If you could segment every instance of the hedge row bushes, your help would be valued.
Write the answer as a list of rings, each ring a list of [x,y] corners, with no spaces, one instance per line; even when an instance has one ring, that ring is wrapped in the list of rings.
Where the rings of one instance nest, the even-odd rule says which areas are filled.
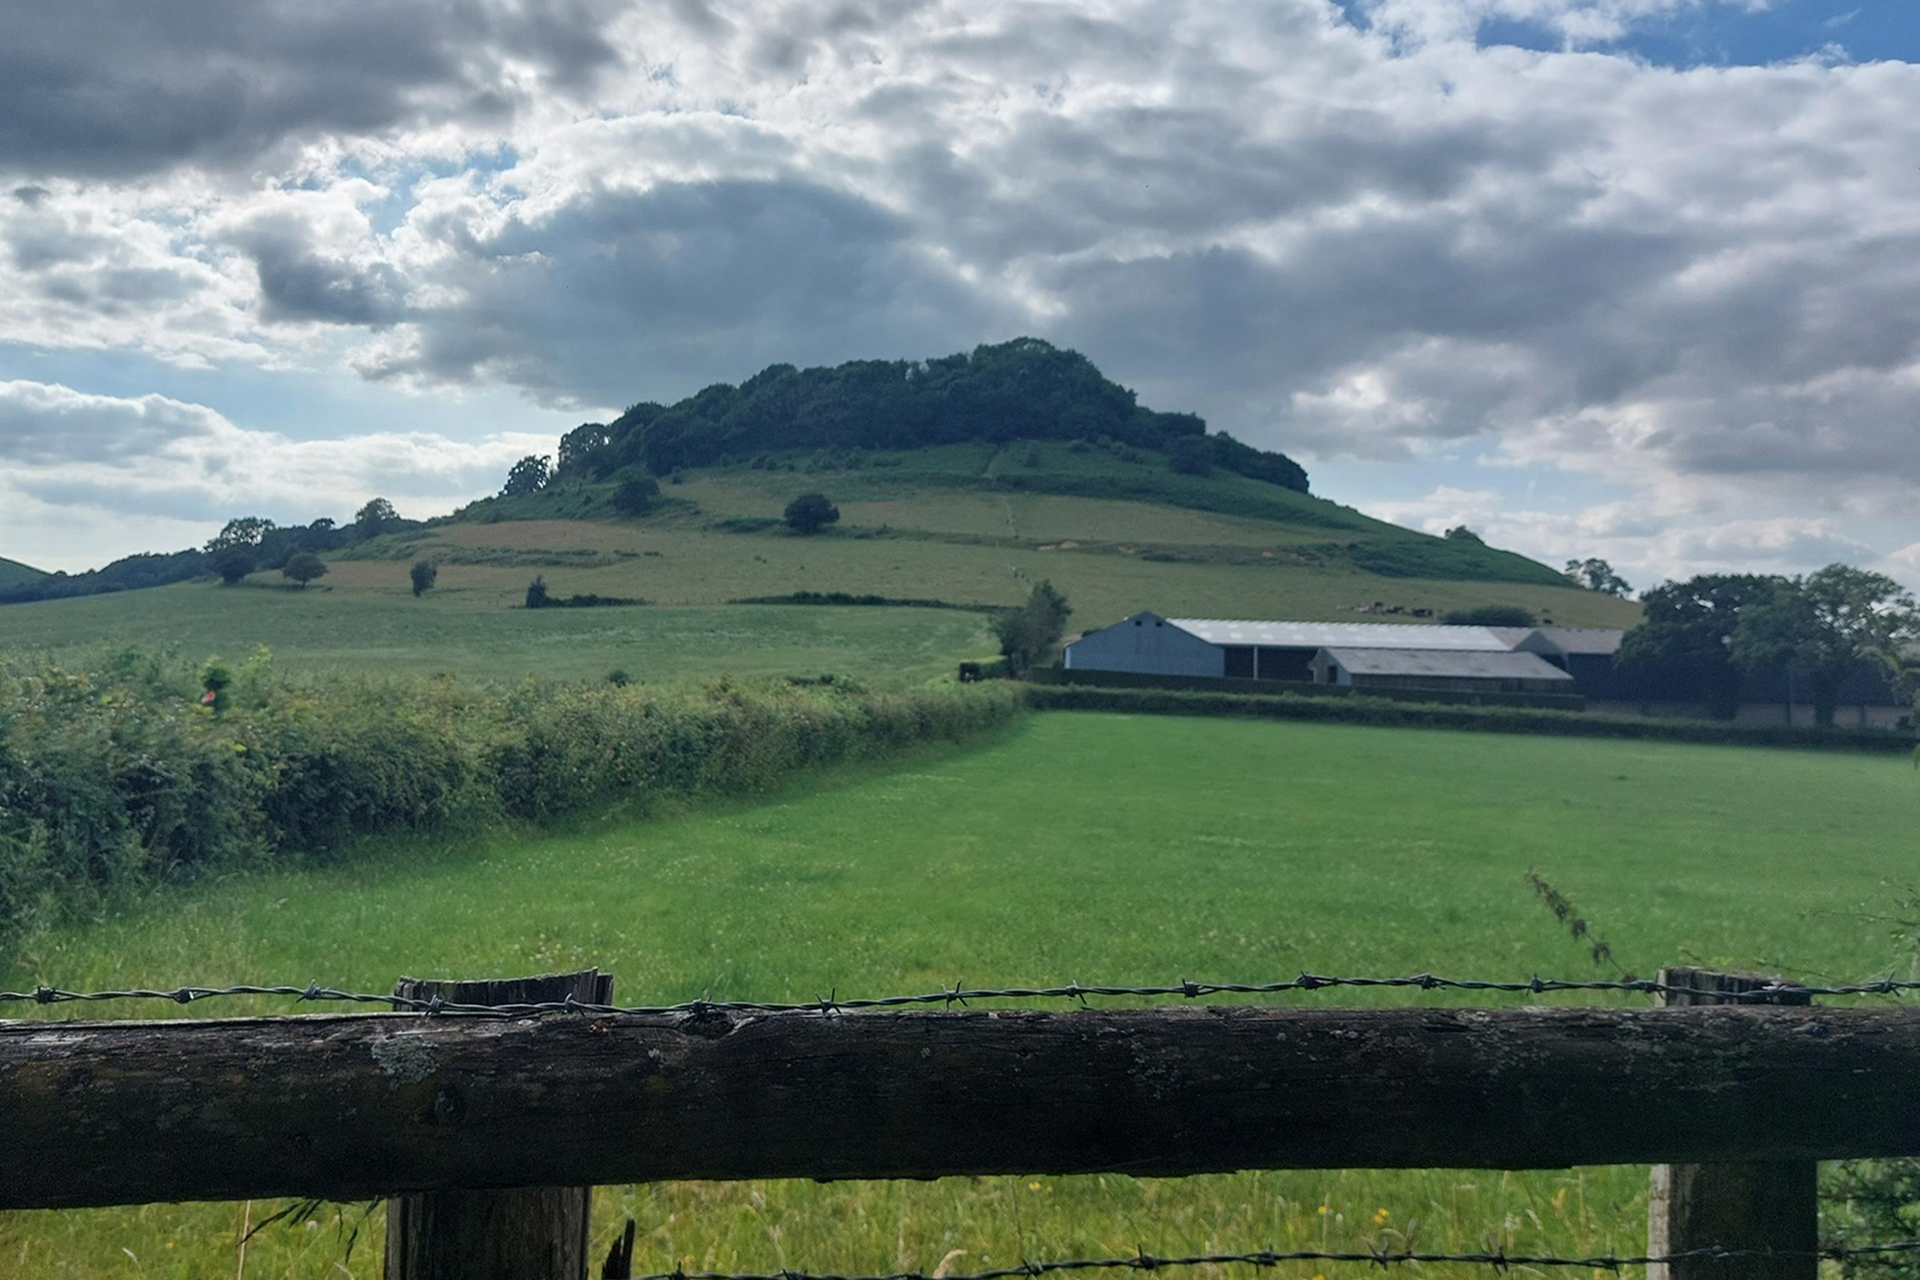
[[[1240,716],[1398,726],[1722,744],[1836,748],[1888,752],[1912,752],[1917,744],[1912,736],[1887,730],[1754,725],[1672,718],[1611,716],[1522,708],[1449,706],[1400,702],[1369,697],[1323,698],[1287,694],[1276,696],[1064,686],[1031,685],[1026,687],[1028,705],[1042,710],[1097,710],[1157,714]]]
[[[186,666],[127,654],[92,671],[0,664],[0,945],[37,922],[90,906],[114,890],[215,870],[327,859],[356,837],[512,819],[543,821],[599,803],[754,792],[807,768],[877,757],[919,743],[960,740],[1011,720],[1021,711],[1021,692],[1005,684],[871,693],[854,684],[718,683],[671,690],[595,685],[460,686],[448,681],[290,683],[276,678],[264,654],[243,665],[223,694],[224,712],[199,705],[203,680]]]
[[[1361,698],[1446,704],[1529,707],[1581,711],[1587,700],[1578,694],[1511,693],[1494,691],[1462,691],[1410,688],[1361,688],[1350,685],[1268,679],[1182,676],[1055,667],[1030,670],[1027,679],[1039,684],[1166,690],[1266,696],[1290,694],[1306,697]]]

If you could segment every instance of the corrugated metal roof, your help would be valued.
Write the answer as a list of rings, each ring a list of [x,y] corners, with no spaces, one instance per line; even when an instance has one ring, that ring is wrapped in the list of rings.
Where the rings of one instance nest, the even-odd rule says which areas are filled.
[[[1329,647],[1327,652],[1342,668],[1355,675],[1429,676],[1439,678],[1473,678],[1572,681],[1572,677],[1532,652],[1397,649],[1377,648],[1358,649]]]
[[[1568,654],[1612,655],[1619,649],[1625,632],[1619,629],[1544,627],[1538,629],[1538,634],[1562,652]]]
[[[1305,648],[1327,647],[1506,652],[1513,646],[1491,628],[1418,624],[1338,623],[1170,618],[1165,621],[1213,644]]]

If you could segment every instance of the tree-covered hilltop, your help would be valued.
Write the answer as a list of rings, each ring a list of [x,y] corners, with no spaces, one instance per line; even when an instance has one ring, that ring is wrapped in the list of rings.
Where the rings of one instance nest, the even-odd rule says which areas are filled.
[[[1000,442],[1027,439],[1109,439],[1176,455],[1186,470],[1216,467],[1304,493],[1309,487],[1305,470],[1285,455],[1254,449],[1223,433],[1208,434],[1203,420],[1194,414],[1157,412],[1138,405],[1134,393],[1109,380],[1084,355],[1032,338],[1022,338],[926,361],[861,361],[802,370],[788,364],[773,365],[738,386],[717,384],[671,406],[650,402],[634,405],[611,424],[584,424],[561,439],[556,478],[603,478],[625,466],[641,465],[656,475],[779,451],[859,448],[897,450],[981,440]]]

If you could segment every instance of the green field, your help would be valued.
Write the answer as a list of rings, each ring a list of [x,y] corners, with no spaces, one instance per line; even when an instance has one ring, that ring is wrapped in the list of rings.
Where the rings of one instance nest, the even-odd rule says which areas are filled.
[[[1917,879],[1905,857],[1920,813],[1920,780],[1906,761],[1859,755],[1055,712],[976,749],[910,758],[889,769],[845,773],[757,804],[708,806],[665,821],[584,823],[563,836],[499,838],[470,847],[381,846],[342,866],[163,892],[137,910],[34,943],[1,985],[320,980],[381,991],[400,973],[474,977],[598,965],[617,974],[616,996],[632,1002],[711,996],[788,999],[929,989],[938,984],[1274,979],[1302,971],[1586,976],[1602,972],[1534,899],[1523,874],[1535,869],[1577,903],[1624,964],[1641,973],[1678,961],[1842,979],[1910,967],[1913,951],[1874,916]],[[742,1184],[603,1189],[595,1213],[602,1243],[629,1213],[640,1219],[643,1268],[930,1268],[956,1249],[963,1269],[1071,1255],[1401,1242],[1415,1220],[1421,1248],[1636,1249],[1645,1239],[1644,1169],[1551,1172],[1285,1173],[1140,1182],[1122,1177],[953,1179],[931,1184]],[[0,1270],[24,1276],[177,1277],[236,1274],[234,1227],[281,1206],[260,1204],[14,1215],[0,1220]],[[246,1277],[377,1276],[378,1213],[348,1258],[345,1234],[362,1210],[327,1207],[313,1227],[271,1228],[249,1247]],[[1286,999],[1354,1003],[1369,994],[1340,991]],[[1372,994],[1373,999],[1467,1000],[1467,996]]]
[[[192,661],[214,653],[237,659],[266,644],[284,669],[385,675],[398,672],[505,680],[529,675],[598,681],[618,667],[637,681],[658,682],[691,676],[859,674],[876,683],[919,681],[952,670],[954,658],[994,654],[981,614],[950,610],[758,606],[642,607],[528,611],[503,594],[467,589],[458,568],[443,569],[441,593],[415,601],[405,585],[405,566],[387,566],[399,584],[374,582],[369,565],[347,563],[338,572],[343,585],[290,589],[264,579],[232,588],[204,583],[0,608],[0,648],[96,653],[104,647],[132,645],[151,651],[173,649]],[[364,585],[352,582],[357,570],[369,579]],[[527,572],[515,571],[522,593]]]
[[[729,602],[809,591],[943,601],[970,606],[1018,605],[1037,581],[1052,580],[1073,604],[1069,636],[1149,607],[1165,615],[1407,621],[1486,603],[1521,605],[1544,621],[1571,626],[1633,626],[1637,604],[1573,588],[1550,569],[1507,552],[1413,533],[1309,496],[1224,473],[1202,478],[1051,444],[954,446],[899,455],[894,464],[771,470],[738,465],[694,471],[664,487],[664,506],[644,519],[615,519],[608,484],[476,504],[457,519],[375,539],[333,556],[327,576],[303,591],[268,571],[229,589],[205,582],[0,608],[0,648],[68,649],[104,645],[177,646],[184,655],[241,654],[264,642],[286,668],[597,678],[618,667],[644,680],[689,675],[839,672],[879,682],[919,680],[994,648],[977,613],[879,609],[742,609]],[[842,522],[813,537],[791,536],[777,520],[788,499],[815,488],[840,504]],[[651,607],[529,613],[518,607],[536,574],[556,593],[647,599]],[[407,569],[416,558],[437,562],[438,586],[421,599],[411,595]],[[1138,493],[1061,492],[1107,486]]]

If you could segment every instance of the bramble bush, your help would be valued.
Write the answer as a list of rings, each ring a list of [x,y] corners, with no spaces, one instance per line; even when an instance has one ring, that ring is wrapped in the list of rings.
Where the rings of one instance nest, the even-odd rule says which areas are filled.
[[[595,805],[762,791],[807,768],[875,758],[922,743],[958,740],[1009,722],[1023,711],[1017,689],[984,685],[875,693],[852,683],[731,682],[666,689],[612,684],[463,685],[447,680],[293,682],[275,675],[264,649],[233,670],[215,660],[200,668],[129,652],[85,671],[0,658],[0,946],[34,926],[97,906],[115,892],[220,870],[334,858],[356,837],[512,820],[545,821]],[[200,705],[208,671],[222,681],[223,707]]]

